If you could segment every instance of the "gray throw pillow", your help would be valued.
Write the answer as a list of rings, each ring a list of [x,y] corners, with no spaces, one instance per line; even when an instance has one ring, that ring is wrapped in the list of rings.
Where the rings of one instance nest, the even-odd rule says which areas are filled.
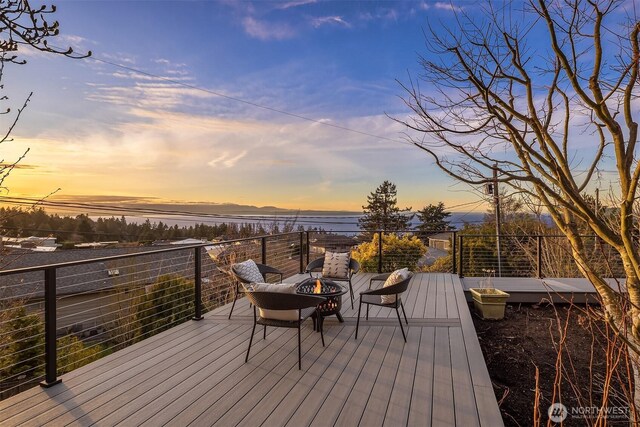
[[[248,282],[263,282],[264,278],[260,272],[254,260],[250,259],[243,262],[234,264],[232,267],[236,274],[241,277]]]

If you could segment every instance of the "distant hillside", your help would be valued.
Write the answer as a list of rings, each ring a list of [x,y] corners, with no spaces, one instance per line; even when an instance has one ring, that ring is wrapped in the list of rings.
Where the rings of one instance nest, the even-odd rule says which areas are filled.
[[[64,196],[53,196],[46,200],[54,204],[59,201],[63,206],[55,207],[55,212],[65,214],[76,214],[91,211],[101,210],[103,215],[135,214],[142,210],[154,210],[178,212],[186,212],[194,214],[245,215],[254,215],[269,216],[280,215],[327,216],[349,216],[361,214],[361,211],[333,210],[306,210],[288,209],[271,206],[259,206],[230,203],[222,203],[206,202],[196,203],[174,202],[160,202],[155,198],[151,197],[70,195]],[[132,210],[129,212],[121,212],[122,208]],[[53,210],[44,203],[43,208]],[[118,208],[112,212],[108,208]],[[91,207],[91,209],[84,208],[83,206]]]
[[[202,214],[225,214],[248,215],[294,215],[298,214],[307,216],[312,215],[350,215],[359,214],[362,212],[344,211],[306,210],[297,210],[280,208],[273,206],[264,206],[260,207],[251,205],[244,205],[227,203],[221,204],[178,204],[147,203],[143,204],[123,204],[122,207],[140,208],[142,207],[151,209],[181,211],[185,211]]]

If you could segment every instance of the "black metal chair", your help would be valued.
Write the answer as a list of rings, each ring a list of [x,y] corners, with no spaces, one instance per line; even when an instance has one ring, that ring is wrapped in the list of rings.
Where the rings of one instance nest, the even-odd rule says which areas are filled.
[[[355,340],[357,338],[362,304],[366,304],[366,318],[368,321],[369,311],[369,306],[372,305],[395,309],[403,336],[406,343],[406,335],[401,321],[400,314],[398,309],[401,308],[407,326],[408,322],[406,315],[401,299],[401,294],[407,290],[411,277],[407,278],[393,285],[376,289],[371,289],[360,292],[360,298],[356,328]],[[373,281],[380,281],[384,282],[389,277],[391,273],[387,273],[374,276],[370,280],[369,289]],[[390,296],[395,295],[395,301],[391,303],[386,303],[382,301],[382,296]]]
[[[343,277],[335,277],[321,276],[324,278],[330,279],[334,281],[344,281],[348,282],[349,286],[352,309],[354,306],[354,296],[351,278],[355,274],[360,270],[360,264],[355,259],[351,258],[349,264],[348,272],[347,276]],[[319,258],[312,261],[306,266],[305,273],[309,273],[311,277],[313,277],[312,272],[317,271],[322,271],[324,264],[324,258]]]
[[[251,280],[247,279],[237,272],[234,268],[236,264],[232,264],[229,271],[224,271],[231,276],[235,284],[234,297],[232,305],[231,310],[228,317],[230,319],[238,297],[239,293],[245,293],[244,286],[240,286],[242,285],[252,283]],[[267,274],[274,274],[279,275],[279,282],[282,282],[283,278],[283,273],[276,268],[263,264],[256,263],[257,267],[265,281],[267,280]]]
[[[291,294],[278,292],[246,291],[247,297],[254,307],[254,322],[248,349],[244,363],[248,362],[251,345],[257,324],[264,326],[263,339],[266,339],[266,326],[276,327],[298,328],[298,349],[299,369],[301,369],[301,324],[308,318],[315,314],[317,305],[327,300],[323,297],[307,295]],[[261,317],[257,314],[257,308],[269,310],[298,310],[298,320],[281,320]],[[322,321],[314,322],[314,327],[316,323],[320,332],[323,347],[325,346],[322,327]]]

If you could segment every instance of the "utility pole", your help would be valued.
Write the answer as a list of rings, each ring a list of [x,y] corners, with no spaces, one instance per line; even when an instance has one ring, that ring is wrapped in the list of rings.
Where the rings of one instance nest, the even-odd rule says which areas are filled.
[[[498,273],[497,277],[501,277],[501,247],[500,243],[501,227],[501,220],[500,203],[499,196],[497,168],[497,164],[494,164],[493,168],[493,194],[495,211],[496,229],[496,241],[497,251]]]

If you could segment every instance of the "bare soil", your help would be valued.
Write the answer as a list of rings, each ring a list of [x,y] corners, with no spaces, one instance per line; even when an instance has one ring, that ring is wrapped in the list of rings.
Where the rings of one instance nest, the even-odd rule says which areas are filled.
[[[629,420],[618,414],[628,409],[625,391],[629,387],[625,353],[614,351],[621,346],[608,347],[607,330],[603,322],[583,312],[585,307],[521,305],[508,305],[505,319],[500,321],[485,321],[474,315],[474,323],[504,421],[506,426],[535,426],[534,409],[536,382],[536,365],[539,370],[539,397],[538,422],[547,426],[548,419],[547,410],[552,402],[562,402],[570,411],[574,408],[587,408],[577,410],[587,412],[593,407],[600,407],[603,399],[603,392],[607,390],[606,402],[602,407],[615,411],[618,415],[606,417],[609,425],[627,425]],[[559,383],[556,377],[560,331],[566,328],[566,339],[563,344],[561,378],[559,396],[554,398],[554,383]],[[592,415],[581,416],[576,413],[569,413],[563,425],[568,426],[595,425],[596,417]],[[607,360],[611,361],[615,355],[620,356],[614,370],[608,369]],[[614,373],[608,387],[605,375],[608,370]]]

